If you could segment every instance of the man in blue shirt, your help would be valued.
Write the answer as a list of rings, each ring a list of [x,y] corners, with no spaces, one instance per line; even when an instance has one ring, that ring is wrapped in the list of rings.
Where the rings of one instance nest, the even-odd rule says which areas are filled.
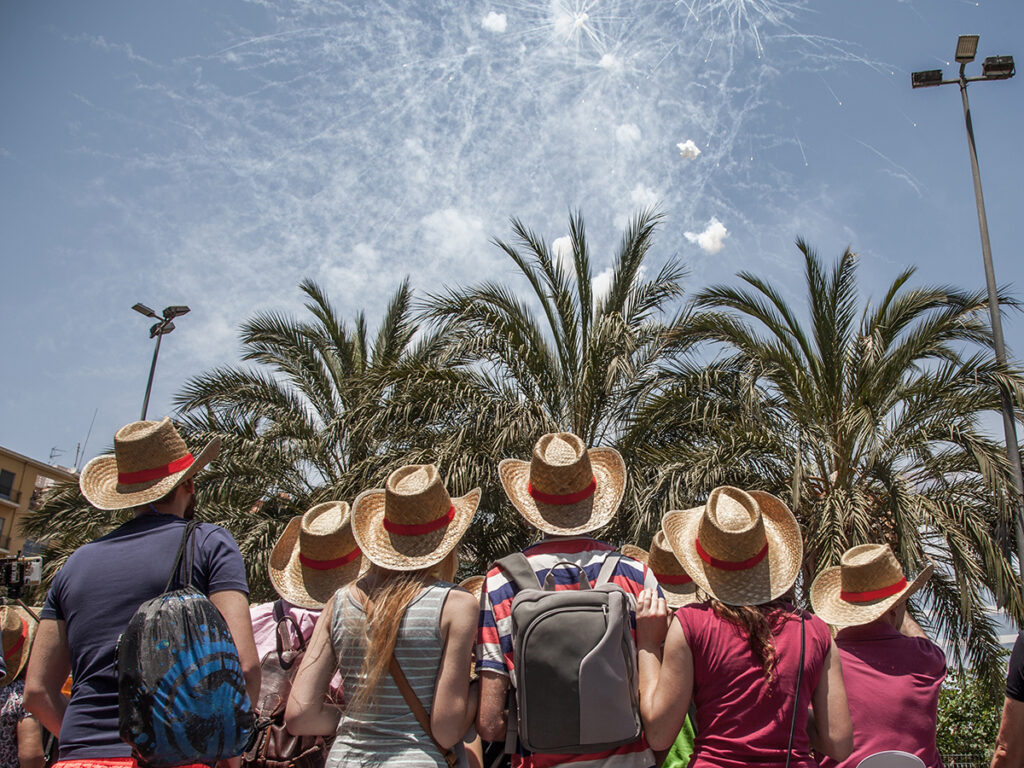
[[[131,758],[132,746],[121,741],[118,730],[118,697],[115,650],[118,639],[139,605],[163,592],[187,523],[195,511],[194,475],[218,454],[219,441],[214,441],[194,458],[167,417],[160,422],[142,421],[123,426],[115,435],[115,454],[94,458],[82,471],[79,484],[86,499],[99,510],[134,509],[135,517],[107,535],[85,545],[72,554],[51,583],[30,660],[25,691],[25,706],[48,730],[60,736],[60,760],[84,761],[100,767]],[[194,533],[193,585],[206,594],[223,615],[235,641],[251,701],[258,700],[260,672],[249,616],[247,583],[242,558],[233,537],[220,526],[200,522]],[[73,682],[70,703],[60,692],[70,671]]]

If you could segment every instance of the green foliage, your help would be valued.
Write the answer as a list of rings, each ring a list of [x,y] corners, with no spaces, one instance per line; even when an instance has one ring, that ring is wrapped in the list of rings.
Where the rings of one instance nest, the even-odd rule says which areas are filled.
[[[1003,687],[992,687],[991,681],[967,671],[958,673],[951,673],[943,685],[939,698],[937,738],[938,750],[945,756],[957,754],[984,755],[986,763],[990,760],[999,728],[1003,699]]]
[[[574,431],[589,445],[611,445],[623,453],[628,473],[622,512],[600,536],[613,542],[647,545],[666,511],[700,504],[717,484],[770,490],[791,504],[805,530],[801,603],[814,577],[856,543],[888,542],[910,575],[935,560],[936,573],[912,602],[918,616],[926,605],[932,631],[956,640],[954,657],[993,679],[1000,665],[995,628],[984,608],[991,596],[1023,625],[1024,603],[1012,563],[1011,488],[1004,450],[983,426],[1000,407],[1000,387],[1021,404],[1024,377],[994,361],[984,296],[950,287],[913,287],[913,269],[899,273],[878,302],[860,300],[856,256],[848,250],[830,266],[798,240],[806,281],[806,307],[801,313],[786,303],[787,290],[758,275],[740,272],[737,285],[714,285],[682,303],[684,269],[674,258],[654,269],[647,258],[662,217],[647,209],[632,219],[613,254],[606,290],[595,292],[594,260],[581,215],[569,216],[569,252],[561,254],[520,221],[512,220],[512,238],[493,243],[512,261],[516,281],[449,287],[428,295],[417,310],[409,282],[400,284],[373,334],[361,313],[348,324],[335,311],[323,286],[303,280],[306,312],[297,317],[261,312],[243,323],[241,363],[214,368],[186,382],[176,398],[177,423],[193,447],[220,437],[222,454],[198,479],[199,516],[227,527],[241,546],[255,600],[272,595],[266,574],[270,550],[290,518],[327,499],[353,500],[360,490],[381,486],[390,471],[402,464],[436,462],[453,496],[481,487],[481,507],[461,547],[462,575],[481,572],[490,561],[535,539],[504,496],[495,467],[503,457],[529,457],[534,441],[546,431]],[[47,575],[78,545],[108,531],[128,514],[92,511],[74,486],[60,486],[25,523],[26,534],[49,543]]]
[[[721,353],[712,363],[680,365],[637,415],[635,456],[658,470],[650,492],[669,503],[689,494],[700,500],[715,486],[725,483],[768,490],[790,502],[804,530],[803,602],[816,574],[837,563],[845,549],[863,543],[889,543],[908,573],[915,574],[931,559],[937,565],[934,576],[911,601],[918,610],[928,604],[931,629],[956,640],[953,662],[965,661],[990,676],[998,664],[999,646],[994,625],[986,610],[989,591],[1020,625],[1024,620],[1020,583],[1011,563],[1011,482],[1003,446],[989,436],[983,423],[1001,408],[999,388],[1006,387],[1020,404],[1024,378],[995,362],[983,295],[948,287],[911,287],[912,268],[897,276],[878,303],[860,302],[855,254],[848,251],[829,266],[803,241],[797,241],[805,265],[806,309],[801,314],[788,305],[780,286],[751,273],[739,273],[740,286],[713,286],[698,293],[689,329]]]

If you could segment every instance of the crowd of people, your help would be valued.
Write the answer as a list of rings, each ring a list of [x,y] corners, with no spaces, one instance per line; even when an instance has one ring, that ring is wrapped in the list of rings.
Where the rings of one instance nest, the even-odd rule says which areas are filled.
[[[945,656],[907,611],[907,601],[932,575],[931,564],[909,581],[888,544],[863,544],[849,550],[810,585],[811,612],[795,607],[794,589],[803,565],[803,541],[797,519],[781,499],[756,489],[715,488],[702,506],[667,513],[649,547],[617,547],[589,536],[613,521],[623,500],[626,472],[621,456],[611,448],[588,447],[573,433],[544,434],[528,460],[504,459],[496,469],[508,500],[539,537],[538,543],[496,562],[487,573],[455,584],[458,546],[481,502],[479,488],[452,497],[435,465],[412,465],[393,471],[382,488],[362,491],[351,504],[328,500],[291,520],[269,554],[269,578],[280,599],[250,607],[244,563],[234,538],[220,526],[195,521],[195,475],[219,454],[217,440],[193,455],[168,419],[130,423],[115,434],[115,453],[91,460],[79,477],[83,496],[98,509],[134,509],[133,519],[71,554],[53,580],[39,619],[12,604],[0,608],[3,638],[0,686],[0,768],[136,768],[145,750],[123,739],[124,691],[119,686],[117,643],[141,605],[186,582],[208,598],[225,622],[234,645],[231,668],[257,716],[244,754],[223,756],[227,765],[263,768],[333,768],[380,765],[481,768],[509,761],[518,768],[543,768],[570,763],[577,768],[852,766],[881,751],[903,751],[927,766],[943,765],[935,743],[938,695],[946,673]],[[993,767],[1024,764],[1024,646],[1018,640]],[[209,725],[192,719],[185,700],[180,718],[189,738],[209,743]],[[573,643],[598,638],[574,657]],[[48,756],[47,733],[59,742]]]

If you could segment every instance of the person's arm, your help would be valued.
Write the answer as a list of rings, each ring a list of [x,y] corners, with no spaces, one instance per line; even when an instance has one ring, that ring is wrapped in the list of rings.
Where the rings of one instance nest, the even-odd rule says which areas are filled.
[[[507,714],[506,703],[510,680],[508,676],[489,670],[484,669],[479,672],[479,703],[476,727],[478,732],[485,741],[505,741],[507,725]]]
[[[807,729],[812,746],[816,751],[838,761],[845,760],[853,751],[853,740],[852,727],[838,650],[834,642],[830,641],[830,647],[825,658],[822,672],[812,697],[813,725]]]
[[[285,719],[287,730],[294,735],[331,735],[336,732],[341,710],[327,701],[328,688],[338,667],[337,658],[331,638],[331,628],[334,601],[330,600],[325,606],[316,624],[310,641],[292,685],[286,708]]]
[[[638,661],[641,712],[645,735],[651,748],[656,751],[668,750],[674,742],[682,726],[689,708],[693,683],[693,659],[681,625],[675,620],[669,629],[667,621],[668,611],[665,600],[649,590],[644,590],[638,601],[636,617],[637,621]]]
[[[70,655],[66,634],[65,622],[52,619],[42,619],[37,630],[29,659],[24,694],[24,707],[49,731],[59,738],[63,717],[68,703],[61,690],[70,672]]]
[[[19,768],[44,768],[45,762],[43,739],[44,731],[39,721],[30,715],[25,717],[18,723],[16,732]]]
[[[1000,726],[991,763],[991,768],[1020,768],[1024,763],[1024,702],[1006,696]]]
[[[481,595],[476,656],[476,660],[480,691],[477,715],[476,729],[483,740],[493,742],[504,742],[507,734],[508,714],[506,708],[510,683],[509,670],[502,650],[497,619],[490,597],[490,579],[493,571],[484,582]]]
[[[472,656],[477,627],[478,605],[472,595],[462,590],[453,589],[448,593],[441,615],[441,629],[444,643],[430,716],[430,723],[433,736],[442,747],[449,748],[461,740],[472,724],[477,711],[478,699],[478,686],[470,684],[470,672],[469,661]]]
[[[218,609],[228,625],[238,653],[250,700],[254,708],[258,702],[261,679],[261,671],[253,634],[250,614],[246,593],[235,590],[225,590],[211,593],[208,597]]]

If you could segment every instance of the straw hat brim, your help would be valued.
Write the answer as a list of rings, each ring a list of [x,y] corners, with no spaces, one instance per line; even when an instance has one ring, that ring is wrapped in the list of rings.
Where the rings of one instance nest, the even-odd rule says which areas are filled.
[[[486,577],[482,575],[475,575],[465,579],[459,583],[459,586],[471,593],[477,600],[479,602]]]
[[[530,462],[514,459],[503,459],[498,466],[499,477],[506,494],[513,505],[524,519],[532,526],[546,533],[554,535],[571,535],[588,533],[601,528],[613,519],[621,503],[625,485],[625,464],[619,452],[610,448],[590,448],[588,453],[596,484],[595,492],[589,499],[568,505],[555,505],[538,502],[529,495]]]
[[[669,608],[675,609],[691,603],[699,602],[696,583],[692,581],[688,583],[679,585],[673,584],[666,584],[659,581],[659,585],[665,595],[666,603]],[[641,548],[631,545],[624,545],[621,549],[621,553],[625,556],[635,560],[649,567],[649,553]]]
[[[373,563],[383,568],[400,571],[420,570],[437,564],[456,546],[468,528],[480,501],[481,489],[475,488],[464,496],[450,499],[455,511],[452,521],[436,531],[424,534],[404,535],[390,533],[384,527],[386,493],[384,489],[372,489],[364,491],[357,496],[352,506],[352,527],[355,538],[364,556]]]
[[[697,553],[695,542],[699,524],[705,512],[705,506],[669,512],[663,519],[662,528],[677,558],[699,588],[722,603],[739,606],[763,604],[779,598],[793,586],[799,573],[803,551],[803,544],[799,525],[792,513],[781,500],[771,494],[758,491],[747,491],[757,502],[761,510],[769,551],[760,563],[748,569],[733,571],[718,569],[704,562]]]
[[[17,679],[27,665],[34,637],[37,627],[37,623],[34,619],[21,609],[13,606],[6,606],[6,610],[13,611],[18,618],[25,621],[27,625],[27,635],[24,642],[18,651],[9,658],[5,657],[5,662],[7,669],[6,675],[0,676],[0,688],[7,686]],[[0,647],[0,653],[2,653],[2,647]]]
[[[903,590],[891,596],[877,600],[863,603],[854,603],[841,599],[841,566],[836,566],[822,571],[812,584],[810,591],[810,601],[816,615],[828,624],[837,627],[857,626],[870,623],[881,617],[892,607],[906,600],[926,583],[933,573],[934,565],[930,563]]]
[[[291,519],[272,550],[268,563],[268,571],[271,584],[279,595],[290,603],[299,607],[316,610],[321,609],[337,590],[357,578],[364,564],[361,556],[349,563],[332,569],[322,570],[308,567],[300,561],[299,537],[303,518],[300,514]]]
[[[133,485],[133,490],[126,492],[118,491],[118,473],[116,456],[112,454],[99,456],[93,459],[83,468],[79,481],[81,491],[92,506],[100,510],[118,510],[142,505],[161,498],[177,486],[191,478],[218,455],[221,441],[217,436],[203,449],[190,466],[179,472],[157,480]]]

